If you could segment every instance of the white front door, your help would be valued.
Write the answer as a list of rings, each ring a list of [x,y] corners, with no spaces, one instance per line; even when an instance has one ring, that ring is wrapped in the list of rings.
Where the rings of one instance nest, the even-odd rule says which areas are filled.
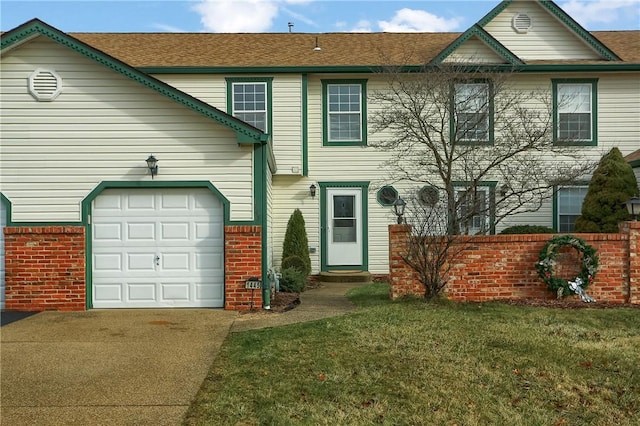
[[[327,266],[362,266],[362,259],[362,190],[358,188],[328,188],[326,192],[327,198],[326,230],[327,252]]]
[[[5,260],[4,237],[3,229],[6,224],[6,209],[4,204],[0,199],[0,309],[5,309]]]
[[[92,300],[94,308],[216,307],[223,307],[224,297],[223,209],[220,201],[207,189],[106,189],[92,203]]]

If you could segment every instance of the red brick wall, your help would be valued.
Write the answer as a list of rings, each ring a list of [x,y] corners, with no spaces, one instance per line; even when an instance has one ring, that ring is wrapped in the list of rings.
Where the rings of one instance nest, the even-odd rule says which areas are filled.
[[[6,290],[5,309],[9,311],[79,310],[84,310],[86,306],[85,257],[85,229],[80,226],[47,226],[43,227],[4,227],[5,245],[5,278]]]
[[[262,274],[261,262],[262,250],[261,226],[225,226],[225,310],[245,310],[262,307],[262,290],[253,290],[244,288],[246,280],[252,277],[261,278]]]
[[[539,235],[503,235],[474,237],[463,243],[468,246],[454,262],[445,291],[450,299],[462,301],[484,301],[502,298],[552,298],[557,297],[538,276],[534,266],[538,259],[538,254],[551,235],[537,234]],[[621,234],[575,234],[597,249],[599,260],[599,267],[594,281],[588,288],[588,293],[599,301],[640,303],[640,260],[638,256],[640,245],[640,222],[626,222],[621,228]],[[410,228],[405,225],[389,225],[390,246],[389,250],[391,294],[392,299],[408,294],[423,295],[422,285],[415,279],[415,274],[402,260],[401,255],[405,249],[406,240]]]

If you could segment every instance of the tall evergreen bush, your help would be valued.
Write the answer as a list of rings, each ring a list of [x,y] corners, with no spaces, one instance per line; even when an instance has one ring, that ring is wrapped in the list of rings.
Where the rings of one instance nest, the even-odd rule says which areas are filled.
[[[638,187],[632,167],[624,159],[618,148],[613,147],[610,152],[603,156],[591,179],[582,207],[581,216],[577,218],[575,225],[575,232],[613,233],[618,232],[618,223],[630,219],[624,203],[634,196],[638,196]]]
[[[289,219],[283,245],[282,262],[282,268],[285,269],[288,267],[296,267],[302,271],[305,275],[309,275],[311,271],[311,264],[308,246],[308,240],[303,215],[299,209],[295,209]]]

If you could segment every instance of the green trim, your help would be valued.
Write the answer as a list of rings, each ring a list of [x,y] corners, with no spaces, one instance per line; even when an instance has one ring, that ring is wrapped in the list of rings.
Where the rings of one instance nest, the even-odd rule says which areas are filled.
[[[233,92],[232,88],[234,83],[265,83],[266,87],[267,115],[267,129],[266,134],[273,134],[273,122],[272,118],[273,114],[272,107],[272,87],[273,77],[225,77],[226,85],[227,111],[229,115],[234,116],[233,107]]]
[[[308,76],[305,72],[302,76],[301,86],[302,94],[302,175],[306,177],[309,175],[309,153],[308,140],[309,136],[308,121]]]
[[[496,219],[496,193],[497,181],[478,181],[475,185],[471,185],[471,182],[455,181],[451,183],[455,190],[457,188],[464,188],[468,190],[472,187],[479,188],[489,188],[489,235],[495,235],[496,231],[495,221]]]
[[[510,64],[515,65],[524,65],[523,61],[478,25],[474,25],[467,30],[433,59],[429,64],[437,64],[441,63],[449,56],[468,40],[473,37],[477,37],[486,45]]]
[[[552,1],[544,0],[537,2],[557,18],[563,23],[586,43],[607,60],[616,61],[620,61],[621,58],[599,41]],[[495,7],[486,15],[478,21],[477,26],[484,27],[506,8],[514,2],[514,0],[504,0]]]
[[[579,181],[572,185],[563,185],[559,188],[557,184],[553,186],[552,207],[552,215],[553,213],[552,222],[552,228],[555,232],[559,232],[559,215],[558,196],[558,192],[560,188],[576,187],[588,187],[590,181]]]
[[[378,74],[386,70],[387,66],[371,65],[369,66],[312,66],[250,67],[138,67],[140,71],[151,74],[282,74],[330,74],[334,73],[347,74]],[[640,63],[621,63],[617,62],[602,64],[591,63],[579,64],[523,64],[519,65],[505,64],[495,64],[491,67],[496,70],[503,69],[507,71],[532,72],[592,72],[597,71],[601,72],[640,71]],[[415,65],[404,65],[400,67],[400,72],[422,72],[426,69],[424,65],[417,64]],[[469,66],[469,71],[478,72],[478,65]],[[464,71],[464,65],[459,68]]]
[[[633,168],[635,168],[640,167],[640,159],[636,160],[634,160],[627,163]]]
[[[349,270],[359,266],[363,271],[368,271],[368,193],[369,181],[333,181],[329,182],[318,182],[320,193],[320,223],[321,271],[334,270]],[[327,249],[328,245],[326,232],[327,228],[327,190],[335,188],[352,188],[361,190],[362,227],[361,231],[362,237],[362,265],[332,266],[327,265]]]
[[[7,198],[3,195],[5,194],[0,193],[0,203],[5,206],[5,215],[6,213],[5,222],[6,226],[9,226],[11,223],[11,214],[12,208],[11,201]]]
[[[598,146],[598,86],[597,88],[598,78],[594,79],[552,79],[552,86],[553,124],[553,141],[555,145],[574,146]],[[591,84],[591,140],[577,140],[563,141],[558,139],[558,128],[559,124],[558,115],[558,84]]]
[[[322,86],[322,120],[323,130],[322,134],[323,142],[323,146],[367,146],[367,136],[368,132],[367,125],[367,93],[366,91],[367,79],[328,79],[326,80],[321,80]],[[329,85],[361,85],[361,118],[360,122],[361,128],[361,139],[358,141],[329,141],[328,98],[327,91]]]
[[[489,129],[488,140],[482,141],[463,140],[457,138],[457,128],[455,119],[449,119],[450,135],[450,141],[456,144],[468,146],[476,145],[483,146],[493,145],[494,143],[495,110],[494,105],[494,91],[493,82],[489,79],[472,79],[472,80],[456,82],[452,84],[450,99],[450,110],[456,117],[455,102],[455,84],[472,84],[483,83],[488,85],[489,107]]]
[[[255,158],[254,163],[254,201],[255,205],[254,210],[254,219],[255,225],[261,226],[261,266],[262,278],[263,283],[268,283],[268,220],[267,183],[267,173],[269,172],[268,163],[268,146],[265,144],[255,146],[254,151]]]
[[[236,132],[239,140],[245,141],[249,140],[253,143],[262,143],[265,139],[266,135],[259,130],[225,113],[209,104],[187,94],[165,83],[130,66],[123,62],[96,49],[37,19],[34,19],[3,35],[0,44],[2,50],[17,46],[21,43],[39,35],[45,36],[53,41],[74,51],[172,100]]]

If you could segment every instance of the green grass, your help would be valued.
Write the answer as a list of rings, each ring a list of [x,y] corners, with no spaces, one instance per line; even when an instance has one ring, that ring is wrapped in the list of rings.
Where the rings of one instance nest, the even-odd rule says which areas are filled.
[[[349,296],[361,308],[353,314],[309,323],[240,333],[230,335],[188,413],[184,424],[223,425],[518,425],[637,425],[640,408],[640,311],[636,309],[589,309],[569,310],[517,307],[497,303],[461,304],[444,301],[429,303],[419,300],[389,302],[387,284],[374,284],[354,290]]]

